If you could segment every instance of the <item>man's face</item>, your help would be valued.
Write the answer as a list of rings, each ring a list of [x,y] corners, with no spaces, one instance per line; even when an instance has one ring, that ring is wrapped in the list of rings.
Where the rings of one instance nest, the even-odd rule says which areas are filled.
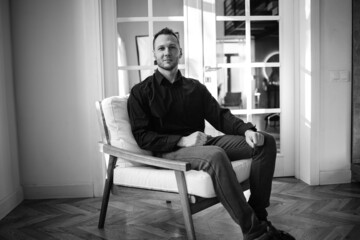
[[[174,35],[166,35],[162,34],[157,37],[154,44],[154,48],[153,53],[154,53],[154,57],[157,62],[158,67],[159,67],[166,70],[172,70],[178,66],[179,60],[181,58],[182,54],[181,49]]]

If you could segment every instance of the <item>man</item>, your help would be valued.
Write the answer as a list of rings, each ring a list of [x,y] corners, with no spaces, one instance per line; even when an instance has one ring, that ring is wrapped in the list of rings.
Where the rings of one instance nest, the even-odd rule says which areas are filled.
[[[190,162],[193,169],[203,170],[209,173],[213,181],[215,191],[219,199],[234,220],[241,227],[245,240],[260,239],[295,239],[281,231],[276,230],[267,219],[267,213],[266,209],[269,205],[270,194],[276,156],[276,146],[274,138],[267,133],[257,132],[255,126],[250,123],[246,123],[232,115],[228,109],[221,108],[215,98],[213,98],[205,86],[196,80],[183,77],[178,69],[179,60],[182,56],[182,51],[176,34],[168,28],[164,28],[154,36],[153,45],[153,51],[158,67],[154,74],[132,88],[128,103],[128,111],[133,134],[139,146],[144,149],[152,151],[156,156],[174,160]],[[230,161],[252,157],[252,163],[250,177],[250,185],[251,195],[247,203]],[[225,135],[214,137],[204,134],[205,120]]]

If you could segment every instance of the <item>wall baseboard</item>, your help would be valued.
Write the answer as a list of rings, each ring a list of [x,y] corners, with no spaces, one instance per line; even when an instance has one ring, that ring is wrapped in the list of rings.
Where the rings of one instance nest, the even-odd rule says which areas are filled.
[[[87,184],[70,185],[50,186],[23,186],[24,194],[24,198],[27,199],[44,199],[65,198],[73,198],[94,197],[93,186],[92,182]]]
[[[23,200],[24,199],[23,195],[23,191],[21,187],[19,187],[15,192],[5,198],[1,200],[0,201],[0,219],[4,218],[4,217],[20,204]]]
[[[335,184],[350,183],[351,181],[351,170],[349,169],[350,170],[345,170],[327,171],[320,171],[320,185]]]

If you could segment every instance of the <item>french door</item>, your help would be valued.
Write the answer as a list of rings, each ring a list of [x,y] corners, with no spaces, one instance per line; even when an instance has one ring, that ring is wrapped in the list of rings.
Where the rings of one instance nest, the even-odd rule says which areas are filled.
[[[201,36],[192,37],[189,33],[188,48],[193,49],[188,53],[189,59],[188,64],[189,76],[200,78],[213,95],[223,107],[229,108],[234,114],[245,121],[254,123],[258,130],[268,132],[276,138],[278,152],[276,165],[275,176],[294,176],[295,168],[294,107],[295,109],[293,58],[293,0],[275,0],[271,1],[255,0],[188,0],[189,11],[187,29],[188,33],[202,32]],[[207,124],[207,131],[213,134],[221,134]],[[202,24],[193,24],[200,20]],[[201,48],[198,40],[193,39],[201,39]],[[199,65],[193,69],[191,65]]]
[[[275,176],[293,176],[295,171],[294,114],[295,102],[293,58],[293,0],[141,0],[112,0],[116,7],[114,32],[117,56],[116,66],[118,94],[122,95],[127,94],[133,85],[142,80],[155,69],[152,53],[152,36],[163,27],[169,27],[178,33],[184,55],[180,63],[180,70],[186,76],[195,78],[205,84],[210,91],[223,107],[229,108],[234,114],[245,121],[253,122],[258,130],[268,132],[276,138],[278,151]],[[221,134],[207,124],[207,130],[211,135]]]

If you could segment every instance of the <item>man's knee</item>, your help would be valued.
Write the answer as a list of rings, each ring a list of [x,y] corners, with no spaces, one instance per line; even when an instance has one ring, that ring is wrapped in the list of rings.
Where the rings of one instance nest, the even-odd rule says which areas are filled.
[[[224,149],[220,147],[216,146],[208,146],[207,151],[207,160],[206,160],[209,164],[213,166],[226,165],[231,164]]]
[[[267,147],[272,148],[276,148],[276,141],[273,135],[263,132],[262,133],[264,136],[264,145]]]
[[[210,146],[207,153],[209,157],[207,158],[206,163],[207,161],[208,171],[209,173],[213,171],[218,172],[227,173],[232,167],[231,163],[224,149],[220,147],[216,146]]]
[[[218,161],[220,158],[221,160],[227,157],[225,150],[223,148],[216,146],[209,146],[208,153],[210,157],[208,158],[211,159],[213,161]]]
[[[275,159],[277,151],[276,141],[274,137],[270,134],[264,132],[260,132],[264,135],[264,145],[255,149],[255,155],[263,155],[268,156],[265,158]]]

